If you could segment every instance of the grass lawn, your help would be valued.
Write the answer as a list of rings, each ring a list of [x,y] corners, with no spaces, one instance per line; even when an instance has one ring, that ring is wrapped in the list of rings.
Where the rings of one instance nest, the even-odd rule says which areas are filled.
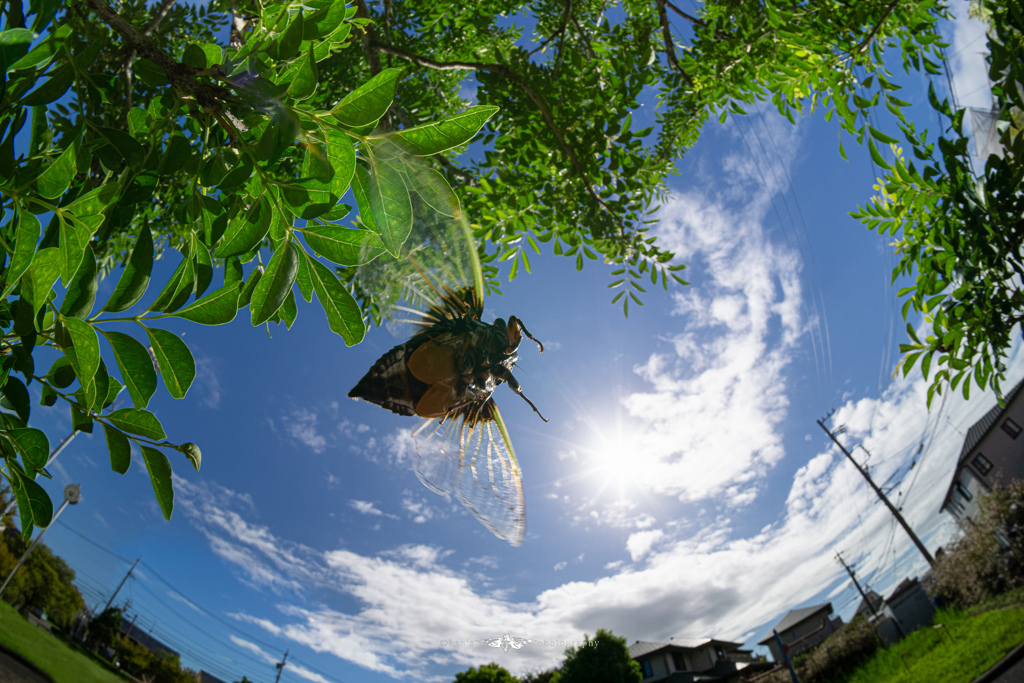
[[[933,683],[968,683],[986,671],[1024,640],[1024,608],[1019,606],[999,608],[978,614],[941,610],[936,613],[933,624],[943,624],[945,628],[923,627],[887,650],[880,649],[873,658],[853,671],[844,683],[916,683],[922,681]]]
[[[9,605],[5,602],[0,601],[0,643],[31,661],[41,670],[51,676],[55,683],[125,683],[126,679],[104,668],[98,663],[87,656],[75,650],[42,629],[31,624]]]

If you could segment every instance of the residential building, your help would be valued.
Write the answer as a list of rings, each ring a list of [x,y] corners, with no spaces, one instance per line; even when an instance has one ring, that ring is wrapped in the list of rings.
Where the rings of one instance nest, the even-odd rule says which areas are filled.
[[[980,495],[1009,484],[1015,479],[1024,479],[1024,399],[1020,390],[1024,382],[1020,382],[1004,396],[1005,408],[998,403],[970,428],[966,436],[952,480],[940,510],[947,511],[961,522],[973,520],[978,512],[978,499]]]
[[[203,670],[199,671],[199,683],[226,683],[225,681]]]
[[[895,619],[898,623],[904,635],[930,623],[934,615],[935,609],[930,599],[917,578],[911,579],[905,579],[897,587],[889,598],[885,602],[885,614]]]
[[[759,671],[770,669],[772,665],[757,660],[750,650],[740,650],[741,643],[711,639],[672,638],[667,642],[637,641],[629,647],[630,656],[640,663],[644,682],[685,683],[734,683],[738,681],[741,672],[746,676]]]
[[[881,613],[885,602],[881,595],[869,589],[866,595],[872,604],[868,605],[868,600],[862,598],[852,618],[863,617],[869,620],[873,620],[876,613]]]
[[[791,658],[816,646],[837,630],[843,624],[840,617],[832,618],[833,609],[831,603],[826,603],[793,610],[786,614],[784,618],[774,626],[773,631],[778,633],[783,646]],[[782,652],[773,632],[769,632],[758,644],[769,647],[775,662],[783,662]]]

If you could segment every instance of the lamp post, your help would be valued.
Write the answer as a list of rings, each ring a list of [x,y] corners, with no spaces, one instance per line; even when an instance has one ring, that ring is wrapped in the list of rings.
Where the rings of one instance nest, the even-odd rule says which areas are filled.
[[[76,504],[81,500],[80,485],[76,484],[69,484],[63,489],[64,497],[64,501],[51,520],[51,526],[63,511],[68,504]],[[6,579],[0,589],[0,597],[4,591],[15,575],[18,570],[26,560],[32,551],[41,540],[49,526],[42,529],[39,534],[19,560]]]

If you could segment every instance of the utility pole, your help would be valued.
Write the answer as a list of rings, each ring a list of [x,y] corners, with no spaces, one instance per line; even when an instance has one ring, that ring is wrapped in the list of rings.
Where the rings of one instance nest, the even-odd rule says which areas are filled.
[[[837,552],[836,556],[837,560],[847,572],[851,578],[855,586],[867,604],[873,615],[878,619],[879,615],[872,601],[869,597],[863,590],[856,578],[854,572],[845,562],[840,553]]]
[[[282,660],[282,661],[275,665],[277,670],[277,675],[275,679],[275,683],[279,683],[280,677],[286,662],[288,655],[288,651],[287,649]]]
[[[899,511],[888,499],[885,495],[873,481],[869,475],[838,440],[834,434],[826,427],[823,420],[819,419],[817,423],[840,449],[849,461],[855,466],[857,470],[865,479],[879,498],[887,507],[906,532],[930,565],[934,567],[934,558],[908,524]]]
[[[110,598],[102,611],[106,611],[111,605],[116,596],[125,583],[132,573],[137,564],[141,559],[141,555],[128,571],[126,575],[122,580],[119,585]]]

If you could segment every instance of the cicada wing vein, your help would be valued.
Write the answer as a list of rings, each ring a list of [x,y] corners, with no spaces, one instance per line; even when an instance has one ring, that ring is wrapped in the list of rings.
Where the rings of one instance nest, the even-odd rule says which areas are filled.
[[[414,433],[418,456],[415,469],[418,477],[428,488],[442,495],[452,493],[480,522],[497,536],[516,546],[521,545],[525,531],[525,509],[520,468],[503,421],[492,400],[470,406],[443,420],[439,418],[429,420]]]

